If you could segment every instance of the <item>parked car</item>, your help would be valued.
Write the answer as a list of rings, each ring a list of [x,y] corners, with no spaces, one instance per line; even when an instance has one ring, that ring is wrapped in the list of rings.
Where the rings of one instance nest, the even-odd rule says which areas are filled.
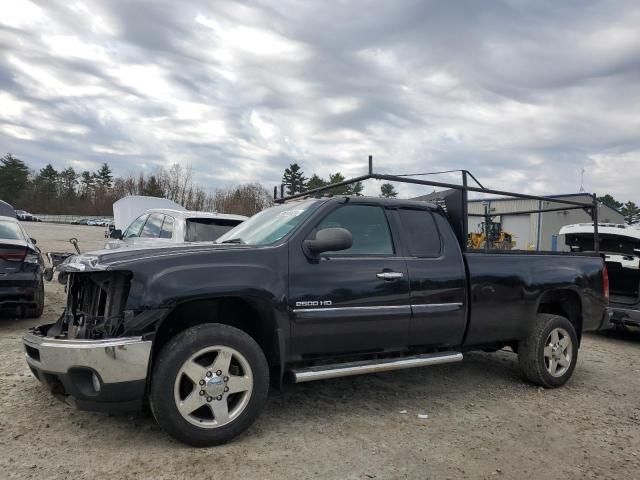
[[[18,220],[10,217],[0,217],[0,309],[17,309],[20,315],[26,317],[40,317],[43,311],[44,303],[44,282],[43,278],[44,262],[40,251],[36,245],[36,240],[29,237]]]
[[[88,218],[81,218],[83,219],[78,219],[71,222],[72,224],[79,225],[85,225],[92,219]]]
[[[600,250],[604,257],[607,267],[610,285],[609,321],[604,327],[610,327],[620,329],[640,329],[640,226],[608,223],[598,223],[598,234],[600,238]],[[563,226],[559,233],[565,236],[565,244],[575,252],[592,251],[594,230],[593,222]]]
[[[99,218],[93,218],[88,220],[86,224],[90,226],[99,226],[104,227],[110,220],[111,219]]]
[[[24,337],[27,361],[36,378],[81,410],[139,409],[148,397],[153,415],[167,433],[188,444],[202,446],[224,443],[248,428],[264,407],[270,383],[299,382],[460,361],[468,350],[496,350],[508,346],[516,352],[526,380],[545,387],[559,387],[569,380],[575,368],[582,332],[598,329],[604,320],[607,297],[606,270],[600,256],[524,252],[462,253],[466,239],[456,233],[443,209],[425,202],[360,197],[335,197],[289,202],[264,210],[219,238],[214,244],[181,244],[162,248],[94,252],[76,256],[67,265],[68,307],[58,321],[37,327]],[[154,231],[162,232],[164,220],[152,213],[132,223],[131,231],[139,232],[151,220]]]
[[[16,210],[16,216],[18,220],[23,221],[32,221],[34,216],[30,213],[23,210]]]
[[[105,248],[112,249],[135,246],[135,247],[156,246],[168,245],[176,243],[207,241],[213,241],[248,218],[244,216],[225,214],[167,209],[152,209],[137,218],[122,232],[116,229],[112,230],[110,234],[111,239],[105,244]]]

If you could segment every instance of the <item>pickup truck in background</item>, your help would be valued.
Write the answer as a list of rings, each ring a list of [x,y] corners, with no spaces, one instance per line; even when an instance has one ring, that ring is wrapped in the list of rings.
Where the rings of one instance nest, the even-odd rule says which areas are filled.
[[[517,355],[524,376],[529,382],[551,388],[566,384],[575,369],[582,332],[598,329],[604,321],[608,294],[606,270],[601,256],[586,254],[541,254],[513,251],[464,253],[446,212],[436,205],[416,201],[360,197],[331,197],[286,202],[263,211],[220,237],[214,245],[186,244],[143,250],[123,249],[78,255],[66,266],[68,297],[66,309],[57,322],[33,328],[24,338],[26,359],[34,375],[56,395],[83,410],[139,409],[147,400],[158,423],[173,437],[194,446],[216,445],[230,440],[252,424],[264,406],[270,384],[301,382],[460,361],[466,351],[511,348]]]
[[[610,283],[610,300],[608,309],[609,317],[603,328],[615,328],[621,330],[640,329],[640,227],[636,225],[630,225],[606,223],[598,223],[601,252],[606,264]],[[592,222],[563,226],[559,233],[565,237],[565,243],[574,252],[590,251],[595,227]]]

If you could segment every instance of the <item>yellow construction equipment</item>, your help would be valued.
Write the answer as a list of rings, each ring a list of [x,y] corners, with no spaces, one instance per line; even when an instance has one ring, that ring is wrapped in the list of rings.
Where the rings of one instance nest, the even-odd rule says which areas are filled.
[[[468,236],[468,247],[471,249],[483,249],[485,248],[503,250],[512,250],[515,246],[515,242],[513,239],[513,235],[502,230],[500,222],[495,222],[488,218],[487,221],[479,224],[480,232],[470,232]]]

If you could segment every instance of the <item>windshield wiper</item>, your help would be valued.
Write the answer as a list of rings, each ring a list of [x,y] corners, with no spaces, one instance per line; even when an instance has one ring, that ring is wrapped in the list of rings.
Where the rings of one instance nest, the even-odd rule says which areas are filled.
[[[230,243],[239,244],[245,244],[245,242],[240,238],[234,238],[226,240],[225,240],[220,243],[222,244],[226,244]]]

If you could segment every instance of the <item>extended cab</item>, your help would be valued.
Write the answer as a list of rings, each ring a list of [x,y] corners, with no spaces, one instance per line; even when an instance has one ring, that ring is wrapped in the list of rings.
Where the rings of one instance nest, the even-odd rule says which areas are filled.
[[[604,319],[607,294],[603,259],[596,255],[465,252],[442,208],[424,202],[360,197],[334,197],[287,202],[261,212],[218,239],[215,244],[190,244],[144,250],[123,249],[80,255],[67,266],[68,307],[56,323],[39,326],[24,337],[26,359],[34,375],[55,394],[81,409],[106,410],[140,408],[147,399],[158,422],[172,436],[192,445],[217,445],[241,433],[256,419],[266,400],[270,381],[275,385],[459,361],[470,350],[495,350],[509,345],[517,354],[525,378],[544,387],[559,387],[569,379],[576,365],[582,332],[599,328]]]

